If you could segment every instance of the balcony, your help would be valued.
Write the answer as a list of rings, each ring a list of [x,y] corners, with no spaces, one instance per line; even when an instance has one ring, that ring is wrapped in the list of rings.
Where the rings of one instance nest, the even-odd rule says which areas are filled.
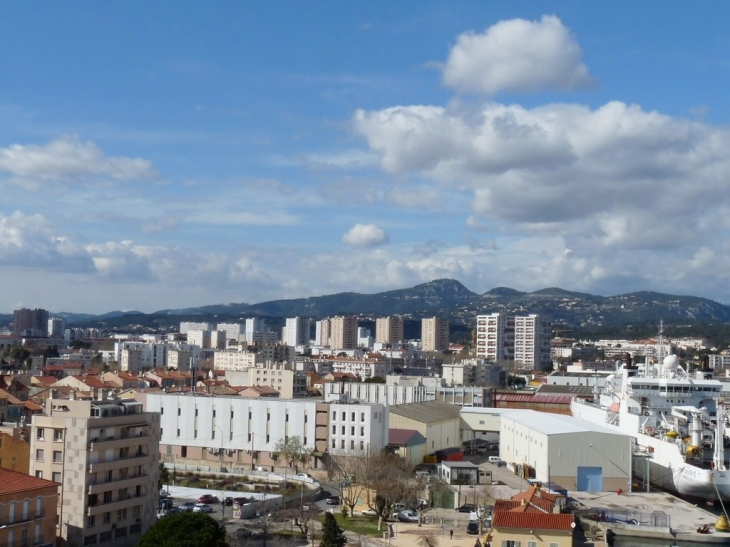
[[[102,472],[110,470],[115,470],[140,464],[144,464],[151,455],[148,454],[137,456],[133,456],[126,458],[121,458],[110,461],[103,462],[89,463],[87,471],[92,473],[97,472]]]
[[[41,511],[29,511],[27,516],[24,519],[22,515],[16,515],[12,522],[7,518],[0,519],[0,528],[3,528],[22,524],[26,524],[35,520],[42,519],[46,516],[46,512],[42,509]]]
[[[98,515],[108,512],[113,512],[122,509],[129,508],[144,502],[147,497],[146,495],[140,496],[136,496],[129,494],[127,499],[120,500],[116,500],[109,502],[100,502],[95,505],[88,506],[87,512],[87,516]]]
[[[125,478],[120,478],[107,482],[100,481],[95,484],[91,484],[87,485],[87,494],[100,494],[111,489],[129,488],[143,484],[147,484],[148,480],[148,475],[143,473],[143,474],[136,476],[129,476]]]
[[[135,446],[141,443],[133,442],[131,441],[139,441],[146,445],[149,441],[149,435],[142,435],[140,436],[112,437],[93,439],[89,440],[88,447],[90,451],[97,451],[111,449],[116,449],[131,446]]]

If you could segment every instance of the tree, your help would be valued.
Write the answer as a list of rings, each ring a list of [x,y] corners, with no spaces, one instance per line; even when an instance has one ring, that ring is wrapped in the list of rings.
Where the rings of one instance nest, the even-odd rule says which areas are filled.
[[[366,456],[356,451],[344,451],[339,453],[332,454],[330,460],[330,473],[332,480],[336,483],[336,487],[341,495],[344,506],[349,508],[349,513],[352,517],[355,507],[368,489],[372,472],[372,466],[376,458]]]
[[[292,520],[299,529],[305,538],[309,538],[314,529],[314,524],[318,519],[323,510],[313,503],[311,504],[298,504],[280,511],[277,514],[281,519]]]
[[[143,536],[136,547],[228,547],[224,531],[214,519],[203,513],[184,512],[160,518]]]
[[[295,463],[308,461],[311,456],[311,451],[303,445],[299,436],[292,436],[287,439],[281,438],[274,446],[274,452],[278,457],[282,457],[287,461],[287,466],[296,470]]]
[[[159,462],[159,483],[158,487],[161,489],[164,485],[170,483],[171,475],[169,470],[165,466],[163,462]]]
[[[369,383],[384,384],[387,382],[386,381],[383,377],[379,376],[375,376],[367,378],[363,382],[365,383]]]
[[[347,541],[343,530],[338,525],[334,516],[330,513],[325,513],[324,520],[322,526],[322,540],[319,545],[319,547],[344,547]]]

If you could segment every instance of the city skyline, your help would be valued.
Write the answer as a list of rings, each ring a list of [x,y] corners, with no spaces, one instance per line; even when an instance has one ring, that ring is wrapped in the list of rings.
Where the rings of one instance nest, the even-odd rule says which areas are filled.
[[[0,314],[21,308],[97,313],[118,309],[148,312],[229,302],[258,302],[344,292],[376,293],[445,278],[456,279],[477,294],[502,285],[526,292],[549,287],[607,295],[643,290],[700,296],[730,304],[727,230],[730,112],[722,94],[729,75],[726,5],[646,2],[639,5],[595,5],[563,1],[540,3],[423,2],[303,5],[288,1],[252,7],[227,1],[213,6],[163,2],[153,5],[95,5],[83,10],[66,1],[38,10],[22,4],[8,6],[0,28],[0,43],[9,54],[0,65],[0,189],[0,272],[6,288],[0,298]]]

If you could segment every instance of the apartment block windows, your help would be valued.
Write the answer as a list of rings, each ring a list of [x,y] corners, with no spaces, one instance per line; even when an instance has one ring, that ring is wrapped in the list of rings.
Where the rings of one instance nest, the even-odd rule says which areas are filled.
[[[106,503],[110,503],[112,500],[112,491],[105,491],[103,495],[103,502]]]
[[[363,422],[365,421],[365,413],[361,413],[361,416],[360,421]]]
[[[60,451],[53,451],[53,463],[61,463],[62,461],[62,452]]]
[[[364,436],[365,434],[365,429],[366,428],[362,427],[360,429],[360,436]]]
[[[54,439],[53,437],[54,442],[62,442],[63,440],[63,430],[61,429],[54,429]]]
[[[40,462],[44,461],[44,450],[42,449],[36,449],[36,461],[40,461]]]
[[[95,525],[95,515],[91,515],[87,517],[87,527],[89,528],[93,528]]]
[[[351,426],[351,435],[355,435],[355,427],[353,426]]]
[[[332,434],[336,434],[336,427],[337,427],[336,425],[332,425]]]
[[[37,440],[45,440],[45,432],[44,428],[37,428]]]
[[[105,512],[103,515],[103,524],[109,524],[111,520],[111,513],[109,512]]]

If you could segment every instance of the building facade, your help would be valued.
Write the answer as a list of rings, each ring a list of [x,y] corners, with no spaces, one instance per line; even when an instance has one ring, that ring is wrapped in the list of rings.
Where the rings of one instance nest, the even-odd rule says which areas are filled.
[[[287,317],[282,338],[282,343],[293,347],[305,345],[303,346],[309,345],[310,341],[311,325],[311,319],[298,317],[288,318]]]
[[[439,352],[449,350],[449,322],[445,319],[434,317],[432,318],[426,318],[422,319],[422,332],[421,336],[422,348],[423,352]]]
[[[49,311],[42,309],[30,309],[22,308],[13,312],[13,329],[12,334],[18,335],[37,336],[44,337],[48,335],[48,329]]]
[[[385,344],[401,344],[404,340],[404,322],[403,317],[399,316],[389,316],[391,317],[379,318],[376,319],[376,331],[375,342]]]
[[[50,547],[56,545],[56,531],[58,496],[58,485],[52,481],[5,469],[0,469],[0,529],[0,546],[21,546]]]
[[[340,316],[330,319],[331,331],[331,347],[335,349],[357,349],[357,333],[358,323],[356,317],[348,316]]]
[[[551,331],[551,326],[535,313],[527,316],[515,316],[514,343],[514,358],[515,364],[527,369],[534,370],[551,363],[550,349]]]
[[[141,404],[136,401],[55,399],[51,398],[46,401],[46,414],[32,417],[30,474],[61,484],[58,509],[61,544],[71,546],[100,546],[131,547],[137,544],[144,533],[156,521],[160,426],[160,416],[155,413],[144,412]]]

